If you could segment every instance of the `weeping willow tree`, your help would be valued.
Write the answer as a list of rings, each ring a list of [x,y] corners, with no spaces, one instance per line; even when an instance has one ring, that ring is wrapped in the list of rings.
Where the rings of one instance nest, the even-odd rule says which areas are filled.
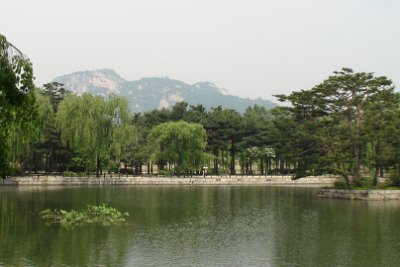
[[[146,153],[146,148],[143,144],[139,144],[139,132],[136,126],[129,123],[116,128],[113,133],[113,140],[110,151],[113,157],[112,162],[114,166],[118,168],[118,173],[121,163],[124,163],[126,170],[128,164],[133,164],[136,168],[138,165],[135,159],[142,154],[141,151]],[[141,149],[139,152],[137,148]]]
[[[170,122],[160,124],[152,129],[149,135],[148,143],[151,150],[153,159],[157,162],[166,162],[174,166],[174,171],[178,176],[185,173],[191,173],[200,170],[203,165],[208,165],[210,159],[209,155],[204,152],[207,145],[207,137],[206,132],[202,125],[189,123],[182,121]]]
[[[27,143],[28,137],[33,127],[32,121],[34,120],[36,114],[34,105],[35,101],[32,64],[17,48],[7,41],[6,37],[0,34],[0,177],[5,178],[11,174],[11,169],[12,161],[15,161],[17,155],[21,150],[20,145]]]
[[[77,151],[87,160],[87,169],[96,169],[96,176],[99,177],[102,167],[101,163],[112,156],[113,142],[118,142],[122,140],[115,140],[117,129],[125,126],[129,117],[129,113],[127,101],[117,96],[110,96],[107,100],[100,96],[95,96],[88,94],[83,94],[82,96],[72,95],[67,96],[60,104],[58,110],[56,119],[57,125],[61,133],[61,139],[63,143]]]

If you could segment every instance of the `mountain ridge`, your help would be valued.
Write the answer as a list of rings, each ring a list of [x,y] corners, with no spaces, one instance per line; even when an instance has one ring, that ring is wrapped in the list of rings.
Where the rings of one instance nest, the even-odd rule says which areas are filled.
[[[278,105],[271,101],[258,98],[254,100],[231,95],[227,89],[220,88],[210,81],[206,81],[189,84],[179,80],[171,79],[168,77],[146,77],[133,81],[127,81],[120,76],[112,69],[98,69],[90,71],[79,71],[56,77],[53,81],[64,84],[66,89],[73,91],[79,95],[86,92],[98,95],[106,96],[112,93],[124,97],[128,100],[130,107],[133,112],[144,112],[156,109],[169,108],[179,101],[186,101],[190,105],[194,105],[201,104],[209,109],[212,107],[221,106],[224,108],[231,108],[243,113],[248,106],[259,105],[270,109]]]

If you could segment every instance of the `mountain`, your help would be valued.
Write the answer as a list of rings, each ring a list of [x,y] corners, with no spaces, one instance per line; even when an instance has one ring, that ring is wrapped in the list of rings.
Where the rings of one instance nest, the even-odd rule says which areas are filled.
[[[276,104],[268,100],[264,100],[260,98],[253,100],[230,95],[226,89],[219,88],[211,82],[199,82],[192,85],[166,77],[160,77],[144,78],[134,81],[127,81],[122,78],[112,69],[103,69],[92,71],[82,71],[57,77],[53,81],[64,84],[66,88],[78,94],[87,92],[104,96],[112,93],[125,97],[128,101],[133,112],[143,112],[157,109],[168,108],[181,101],[186,101],[190,105],[202,104],[209,109],[220,105],[225,108],[231,108],[243,113],[248,106],[252,106],[256,104],[268,108],[274,108]]]
[[[64,84],[66,88],[80,95],[81,94],[86,92],[103,95],[105,96],[111,93],[115,93],[118,94],[120,85],[127,82],[117,74],[114,70],[110,69],[100,69],[102,70],[86,71],[82,71],[76,72],[58,77],[53,80],[54,81]]]

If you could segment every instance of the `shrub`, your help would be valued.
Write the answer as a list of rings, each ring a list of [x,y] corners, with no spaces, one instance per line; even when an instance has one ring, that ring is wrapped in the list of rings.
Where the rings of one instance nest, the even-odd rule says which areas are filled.
[[[24,174],[20,164],[16,163],[10,163],[9,166],[10,175],[13,176],[22,176]]]
[[[339,189],[349,189],[349,187],[345,181],[336,181],[334,184],[334,188]]]
[[[63,176],[68,177],[75,177],[77,174],[73,172],[69,171],[65,171],[64,173],[63,171]]]
[[[390,185],[392,186],[396,186],[396,187],[400,186],[400,168],[398,167],[396,167],[391,170],[389,178],[390,178]]]
[[[369,182],[367,178],[358,178],[359,179],[355,179],[353,182],[354,186],[357,187],[367,187],[369,186]]]
[[[171,170],[172,171],[166,170],[158,170],[158,175],[171,176],[173,176],[174,172]]]

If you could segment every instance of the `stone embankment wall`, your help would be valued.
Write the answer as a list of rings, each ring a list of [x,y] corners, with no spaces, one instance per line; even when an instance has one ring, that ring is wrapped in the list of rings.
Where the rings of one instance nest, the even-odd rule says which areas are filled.
[[[369,200],[400,200],[400,190],[358,190],[338,189],[318,189],[318,196],[322,198],[331,198],[346,199]]]
[[[302,178],[297,180],[292,180],[290,176],[230,176],[198,177],[159,177],[125,177],[103,177],[99,178],[77,177],[45,176],[33,176],[31,177],[14,177],[4,180],[0,180],[0,185],[16,185],[20,186],[25,185],[105,185],[273,185],[296,186],[332,186],[337,179],[336,177],[329,177],[323,176]]]

